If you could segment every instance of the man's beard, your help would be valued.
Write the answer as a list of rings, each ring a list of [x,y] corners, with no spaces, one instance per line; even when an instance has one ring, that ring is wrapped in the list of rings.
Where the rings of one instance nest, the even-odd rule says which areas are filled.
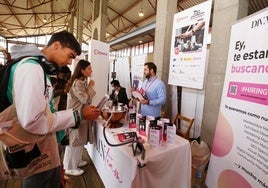
[[[149,79],[151,76],[151,74],[149,72],[146,76],[145,74],[145,78]]]

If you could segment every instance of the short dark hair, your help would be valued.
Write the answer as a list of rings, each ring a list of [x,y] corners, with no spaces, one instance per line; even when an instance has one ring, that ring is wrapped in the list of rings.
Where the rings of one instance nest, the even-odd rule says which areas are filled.
[[[76,55],[80,55],[82,50],[80,45],[76,39],[73,34],[65,30],[53,34],[47,44],[47,46],[53,45],[52,44],[57,41],[64,47],[65,47],[69,48],[73,50],[78,54]]]
[[[109,83],[112,84],[115,86],[121,87],[120,86],[120,82],[118,80],[114,80]]]
[[[157,71],[157,66],[152,62],[147,62],[143,65],[146,66],[148,66],[149,70],[153,69],[154,73],[158,72]]]
[[[59,73],[70,73],[71,71],[68,66],[64,66],[60,68]]]

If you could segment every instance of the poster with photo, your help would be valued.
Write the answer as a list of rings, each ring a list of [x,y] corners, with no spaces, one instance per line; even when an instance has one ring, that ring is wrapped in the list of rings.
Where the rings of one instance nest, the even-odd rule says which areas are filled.
[[[210,187],[220,188],[231,187],[256,188],[268,188],[268,37],[267,33],[268,29],[268,8],[265,9],[238,22],[232,26],[231,33],[225,78],[223,89],[221,102],[211,154],[210,162],[207,174],[206,184]]]
[[[169,75],[168,84],[192,88],[201,89],[203,88],[204,76],[205,71],[207,35],[208,35],[209,22],[211,9],[211,1],[207,1],[205,2],[178,13],[174,15],[172,37],[170,55],[170,60]]]

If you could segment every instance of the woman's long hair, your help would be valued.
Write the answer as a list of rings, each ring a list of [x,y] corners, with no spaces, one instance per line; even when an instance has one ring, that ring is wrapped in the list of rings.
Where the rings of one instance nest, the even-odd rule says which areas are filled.
[[[67,91],[69,92],[70,89],[74,81],[74,80],[79,79],[85,79],[82,73],[82,70],[85,70],[90,64],[90,62],[85,60],[79,60],[79,61],[76,66],[74,71],[69,81],[68,82],[68,87]]]

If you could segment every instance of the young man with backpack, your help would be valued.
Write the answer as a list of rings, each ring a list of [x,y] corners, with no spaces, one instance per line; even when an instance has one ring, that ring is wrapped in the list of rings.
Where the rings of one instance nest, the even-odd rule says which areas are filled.
[[[55,133],[57,131],[72,127],[77,127],[82,119],[95,120],[100,114],[96,107],[86,105],[79,111],[73,111],[72,109],[60,111],[53,113],[51,111],[53,104],[53,88],[50,80],[49,75],[57,73],[58,67],[62,67],[72,63],[72,61],[76,56],[81,54],[81,47],[73,35],[65,30],[52,35],[47,45],[41,51],[34,45],[13,45],[11,51],[11,59],[16,59],[25,56],[27,57],[12,65],[8,82],[8,87],[6,92],[8,100],[11,102],[11,106],[15,106],[18,121],[23,129],[32,134],[37,135],[44,135],[45,139],[31,150],[29,151],[7,153],[7,160],[11,166],[16,167],[32,166],[38,173],[27,177],[23,179],[23,188],[29,188],[43,187],[46,188],[57,188],[61,187],[61,172],[60,161]],[[17,154],[20,157],[31,157],[26,159],[32,163],[27,164],[27,162],[15,159],[14,163],[11,162]],[[47,165],[48,170],[37,170],[42,169],[43,165]],[[37,166],[33,166],[40,161],[44,161]]]

